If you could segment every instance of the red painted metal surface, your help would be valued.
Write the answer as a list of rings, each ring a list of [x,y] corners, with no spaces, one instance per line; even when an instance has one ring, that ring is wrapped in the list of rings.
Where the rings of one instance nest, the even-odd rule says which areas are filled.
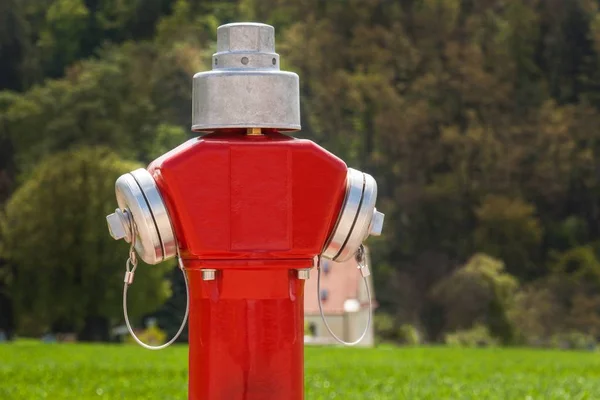
[[[194,270],[189,274],[192,287],[190,322],[189,398],[195,400],[233,400],[237,399],[252,400],[278,399],[303,400],[303,295],[304,283],[282,265],[280,269],[270,270],[253,270],[227,269],[214,281],[202,281],[200,271]]]
[[[295,268],[311,268],[313,256],[320,253],[336,221],[345,193],[347,168],[343,161],[310,141],[294,139],[274,132],[259,136],[244,135],[241,131],[229,131],[191,140],[153,162],[149,167],[167,204],[190,280],[191,304],[189,326],[190,355],[189,378],[189,398],[195,400],[303,400],[303,298],[304,282],[297,279]],[[202,281],[200,268],[219,269],[216,281]]]

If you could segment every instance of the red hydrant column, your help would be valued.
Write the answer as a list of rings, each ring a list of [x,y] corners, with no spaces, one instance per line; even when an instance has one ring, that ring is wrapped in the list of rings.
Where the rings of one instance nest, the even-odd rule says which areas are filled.
[[[200,270],[191,271],[190,276],[192,287],[192,309],[190,321],[189,399],[245,399],[249,400],[276,399],[303,400],[303,292],[304,282],[285,269],[274,270],[225,270],[221,275],[223,280],[202,281]],[[263,285],[271,284],[272,290],[264,290]]]
[[[119,208],[107,218],[112,237],[134,243],[136,251],[145,262],[154,264],[179,255],[189,280],[190,296],[189,333],[189,400],[303,400],[304,283],[317,255],[336,261],[344,261],[355,255],[365,237],[381,233],[383,215],[375,210],[377,185],[371,176],[349,168],[342,160],[310,141],[292,138],[280,132],[300,130],[299,82],[296,74],[280,70],[272,26],[253,23],[221,25],[217,32],[217,50],[212,59],[212,70],[194,75],[192,130],[208,134],[188,141],[152,162],[147,169],[139,169],[119,178],[115,186]]]
[[[335,223],[346,193],[347,167],[341,160],[309,141],[294,139],[271,130],[259,135],[247,135],[245,130],[212,133],[200,139],[191,140],[150,165],[149,170],[163,195],[177,236],[186,268],[189,272],[191,299],[189,327],[190,355],[189,398],[195,400],[303,400],[303,333],[304,279],[313,263],[313,257],[321,252]]]

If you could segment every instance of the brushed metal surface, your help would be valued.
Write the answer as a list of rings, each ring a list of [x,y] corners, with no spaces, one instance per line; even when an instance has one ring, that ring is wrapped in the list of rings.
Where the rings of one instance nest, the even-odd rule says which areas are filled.
[[[235,23],[220,26],[217,31],[217,50],[212,59],[212,71],[198,72],[193,79],[192,112],[192,131],[209,132],[217,129],[236,128],[272,128],[284,131],[294,131],[300,129],[299,79],[297,74],[280,70],[279,56],[275,51],[274,27],[257,23]]]

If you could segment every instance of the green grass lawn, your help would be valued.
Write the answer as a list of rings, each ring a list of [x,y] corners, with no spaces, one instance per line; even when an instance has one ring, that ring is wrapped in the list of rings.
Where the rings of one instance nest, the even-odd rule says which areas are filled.
[[[600,354],[595,353],[508,349],[399,348],[385,348],[372,349],[334,348],[306,348],[306,399],[503,399],[600,399]],[[55,399],[59,400],[78,399],[187,399],[187,347],[175,346],[154,353],[132,345],[123,346],[83,345],[45,345],[28,342],[0,345],[0,399]]]

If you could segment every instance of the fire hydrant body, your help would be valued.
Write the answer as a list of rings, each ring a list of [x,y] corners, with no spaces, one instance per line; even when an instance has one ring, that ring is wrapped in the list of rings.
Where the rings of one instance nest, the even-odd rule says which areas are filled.
[[[309,141],[294,139],[275,132],[252,136],[236,131],[209,135],[186,143],[150,165],[149,169],[164,197],[176,233],[183,259],[189,274],[191,298],[189,329],[190,353],[190,399],[256,400],[281,399],[303,399],[303,319],[304,281],[298,278],[298,270],[312,268],[314,255],[320,254],[337,218],[346,190],[347,167],[340,159]],[[203,280],[202,270],[216,270],[215,279]]]
[[[323,256],[335,261],[344,261],[357,254],[363,240],[382,231],[383,215],[374,208],[378,187],[371,176],[347,167],[342,160],[310,141],[293,138],[281,133],[300,129],[298,75],[279,70],[279,57],[274,51],[274,28],[263,24],[243,23],[220,26],[218,30],[217,52],[213,57],[213,70],[194,76],[192,129],[208,135],[190,140],[151,163],[148,167],[121,176],[115,185],[119,209],[107,217],[112,237],[128,241],[145,262],[155,264],[178,255],[189,280],[189,398],[195,400],[303,400],[304,282],[317,257]],[[134,274],[128,270],[125,279],[124,302]]]

